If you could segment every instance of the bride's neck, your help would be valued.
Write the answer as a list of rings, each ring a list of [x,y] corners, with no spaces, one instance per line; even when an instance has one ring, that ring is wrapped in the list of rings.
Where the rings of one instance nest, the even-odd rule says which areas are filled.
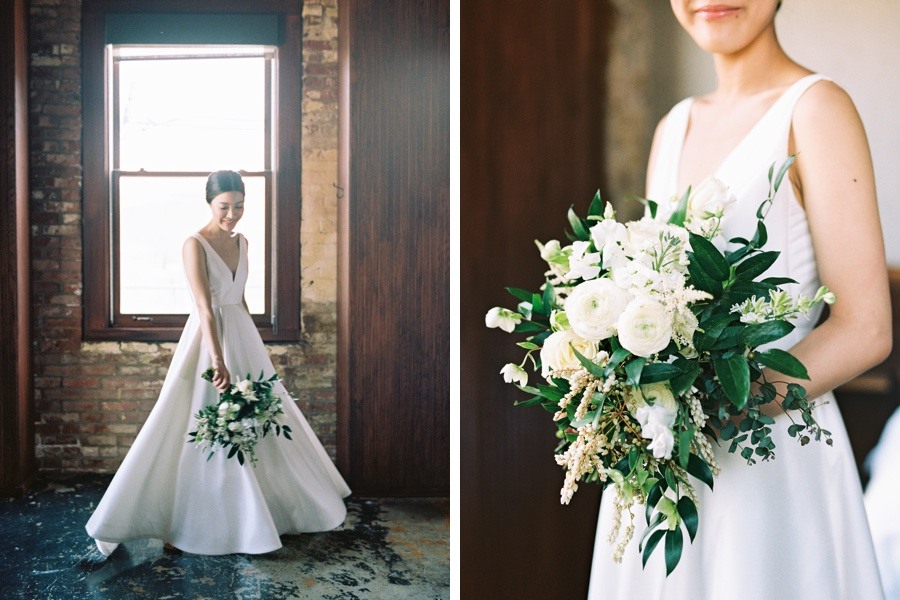
[[[803,69],[791,60],[782,49],[775,34],[774,26],[765,31],[755,40],[739,51],[731,54],[713,54],[717,83],[714,95],[717,100],[728,102],[750,96],[789,84],[797,78],[797,72]]]

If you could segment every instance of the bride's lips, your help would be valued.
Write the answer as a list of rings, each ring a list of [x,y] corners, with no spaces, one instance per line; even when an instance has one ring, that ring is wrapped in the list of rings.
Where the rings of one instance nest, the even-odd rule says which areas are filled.
[[[736,15],[740,10],[740,8],[728,5],[720,4],[713,4],[700,7],[695,10],[695,14],[707,20],[715,20],[730,17]]]

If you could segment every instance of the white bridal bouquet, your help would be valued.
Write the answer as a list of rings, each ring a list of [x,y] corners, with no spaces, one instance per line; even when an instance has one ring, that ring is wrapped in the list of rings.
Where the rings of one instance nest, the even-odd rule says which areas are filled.
[[[255,447],[258,441],[273,429],[276,436],[283,434],[287,439],[291,439],[291,427],[277,423],[278,417],[283,414],[281,397],[273,391],[273,383],[279,379],[276,373],[266,380],[261,372],[258,381],[251,380],[250,375],[236,384],[232,384],[227,391],[221,393],[218,403],[205,406],[194,416],[197,421],[196,429],[188,433],[188,443],[197,443],[200,448],[211,448],[207,460],[211,458],[216,450],[230,447],[227,458],[236,457],[242,466],[247,457],[252,464],[256,464]],[[200,376],[207,381],[212,381],[214,371],[211,367]]]
[[[581,481],[613,485],[617,513],[611,541],[619,540],[612,556],[619,562],[634,531],[632,507],[645,504],[646,531],[639,545],[644,564],[663,538],[667,576],[678,565],[683,547],[682,526],[693,541],[699,522],[697,495],[690,475],[712,488],[719,469],[710,443],[724,444],[750,462],[775,458],[771,427],[776,422],[760,409],[777,398],[792,422],[787,432],[805,446],[812,436],[831,445],[830,432],[816,424],[804,387],[789,383],[782,394],[767,377],[766,367],[792,378],[809,379],[804,366],[787,351],[761,348],[793,331],[791,320],[821,302],[834,303],[834,295],[822,286],[813,298],[793,298],[780,287],[794,281],[777,277],[760,278],[776,260],[779,253],[762,251],[767,239],[764,217],[792,161],[792,156],[777,170],[769,169],[769,193],[758,209],[755,237],[730,239],[732,250],[726,251],[721,229],[727,206],[735,200],[723,183],[712,179],[674,200],[669,220],[658,218],[658,204],[647,200],[648,214],[638,221],[618,223],[612,208],[595,195],[585,220],[569,208],[570,245],[562,246],[556,239],[537,246],[549,267],[540,294],[510,287],[506,289],[520,301],[515,311],[496,306],[486,314],[486,326],[530,335],[517,344],[527,352],[521,363],[504,365],[501,375],[531,397],[516,404],[541,406],[553,415],[559,439],[555,459],[566,471],[560,502],[568,504]],[[529,360],[541,378],[531,386],[525,366]],[[624,511],[632,518],[624,532],[620,531]]]

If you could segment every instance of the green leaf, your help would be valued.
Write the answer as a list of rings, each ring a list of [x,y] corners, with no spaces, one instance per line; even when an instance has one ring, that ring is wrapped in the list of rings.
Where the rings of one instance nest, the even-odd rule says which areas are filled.
[[[761,282],[767,284],[775,286],[779,286],[789,284],[795,284],[798,282],[794,279],[783,277],[770,277],[762,280]]]
[[[717,297],[722,293],[723,287],[721,281],[717,280],[711,276],[702,268],[698,262],[691,260],[688,265],[688,270],[690,277],[690,284],[701,291],[705,291]]]
[[[511,287],[504,288],[512,295],[518,299],[524,301],[530,302],[532,297],[532,292],[527,291],[519,288]]]
[[[727,260],[711,242],[705,238],[690,232],[689,239],[694,259],[698,260],[703,270],[713,278],[719,281],[725,281],[729,278],[730,272],[730,268]]]
[[[555,387],[550,386],[541,384],[538,384],[537,387],[540,391],[540,394],[549,400],[556,402],[558,402],[565,396],[565,392],[562,391]]]
[[[712,361],[715,372],[728,399],[741,411],[745,407],[748,399],[750,386],[749,366],[744,356],[736,355],[728,358],[717,358]]]
[[[733,313],[727,312],[714,315],[700,322],[699,326],[694,335],[693,341],[696,349],[702,351],[709,350],[727,326],[739,318]]]
[[[692,453],[689,457],[686,469],[688,473],[704,483],[712,490],[713,488],[713,475],[707,463],[702,459],[693,454]]]
[[[227,456],[227,458],[231,458],[238,452],[239,448],[237,445],[232,445],[232,446]]]
[[[666,572],[667,576],[672,573],[680,560],[683,546],[683,536],[680,527],[667,531],[665,538],[665,554]]]
[[[767,240],[767,231],[763,221],[759,220],[757,224],[757,229],[755,234],[751,242],[754,246],[758,248],[762,247],[766,244]]]
[[[737,265],[735,269],[735,274],[737,278],[745,280],[752,280],[761,275],[772,266],[777,259],[780,253],[772,251],[770,252],[762,252],[749,257]]]
[[[778,349],[771,349],[763,352],[756,353],[754,357],[758,362],[787,376],[808,380],[809,376],[805,367],[800,361],[788,352]]]
[[[741,335],[741,342],[745,345],[751,348],[755,348],[779,339],[787,335],[794,329],[794,325],[786,321],[769,321],[764,323],[748,325],[743,331]]]
[[[243,452],[239,451],[237,453],[237,458],[241,466],[242,465],[244,464],[244,456]]]
[[[513,332],[520,333],[526,333],[541,332],[547,330],[546,326],[530,321],[524,321],[517,324]]]
[[[665,363],[653,363],[644,366],[640,377],[642,384],[646,384],[669,380],[681,374],[681,370],[673,364]]]
[[[587,241],[590,239],[590,234],[587,228],[585,227],[583,222],[576,214],[573,207],[570,207],[568,211],[568,220],[576,237],[580,240]]]
[[[651,200],[647,200],[646,203],[649,208],[650,215],[652,219],[655,219],[658,209],[658,203]]]
[[[545,314],[549,316],[557,300],[555,291],[552,285],[548,282],[546,282],[544,288],[542,296],[542,301],[545,310]]]
[[[669,222],[671,224],[679,226],[683,226],[686,217],[688,200],[690,196],[691,187],[689,186],[680,199],[675,210],[670,217]]]
[[[678,460],[682,468],[686,468],[690,454],[690,448],[694,433],[694,429],[690,427],[690,429],[679,432]]]
[[[773,185],[773,191],[777,191],[781,185],[782,181],[788,170],[793,164],[797,156],[793,154],[788,157],[788,158],[782,165],[779,170],[774,180]]]
[[[517,342],[517,346],[521,347],[527,350],[539,350],[540,346],[529,341],[522,342]]]
[[[605,378],[610,373],[630,355],[629,351],[621,347],[617,347],[613,352],[608,361],[603,377]],[[611,340],[615,340],[615,338],[610,338]]]
[[[604,211],[604,203],[601,197],[599,189],[594,193],[595,194],[590,204],[588,214],[594,216],[602,216]]]
[[[513,406],[531,406],[539,404],[543,402],[544,398],[541,396],[535,396],[527,400],[521,401],[516,401]]]
[[[643,357],[637,357],[625,364],[625,370],[627,377],[627,384],[636,387],[640,385],[641,381],[641,374],[647,359]]]
[[[536,293],[532,295],[531,301],[532,307],[532,312],[538,314],[548,315],[549,311],[545,309],[544,303],[541,295]]]
[[[603,369],[582,354],[570,344],[570,347],[582,365],[591,374],[599,378],[604,378]]]
[[[658,545],[660,541],[668,530],[664,528],[662,529],[658,529],[651,534],[643,550],[642,557],[642,567],[645,567],[648,560],[652,553]]]
[[[689,534],[691,541],[695,538],[699,522],[699,518],[697,509],[693,501],[688,496],[682,496],[679,500],[677,506],[679,514]]]
[[[687,370],[684,370],[678,375],[669,380],[673,393],[676,397],[680,396],[687,392],[694,383],[701,372],[700,366],[696,362],[688,361],[689,363]]]

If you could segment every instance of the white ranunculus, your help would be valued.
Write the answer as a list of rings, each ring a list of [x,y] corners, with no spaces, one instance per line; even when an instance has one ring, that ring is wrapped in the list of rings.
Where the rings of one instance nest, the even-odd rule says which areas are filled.
[[[625,226],[622,224],[612,219],[606,219],[591,227],[590,232],[595,248],[602,249],[608,244],[618,242],[624,239],[625,233]]]
[[[247,379],[244,379],[237,383],[236,386],[241,394],[245,396],[252,395],[253,391],[253,382]]]
[[[629,302],[629,294],[610,279],[604,278],[585,282],[576,286],[566,301],[566,313],[569,323],[577,334],[583,338],[594,342],[598,342],[615,334],[617,321]]]
[[[544,342],[540,355],[542,366],[542,376],[547,377],[552,370],[562,368],[577,368],[582,365],[573,351],[573,346],[581,354],[589,359],[594,359],[597,354],[597,347],[593,342],[583,339],[572,330],[565,330],[552,333]]]
[[[709,177],[698,185],[692,192],[688,200],[688,214],[697,218],[705,218],[711,215],[721,215],[727,205],[737,200],[726,184],[720,180],[713,177]]]
[[[527,385],[528,379],[528,374],[522,367],[513,363],[507,363],[500,372],[503,376],[506,383],[517,383],[522,386]]]
[[[672,319],[663,305],[658,302],[644,298],[639,298],[632,301],[622,313],[618,320],[618,333],[619,341],[625,349],[637,356],[648,357],[662,350],[669,344],[672,334]]]
[[[591,242],[581,241],[577,241],[572,243],[572,253],[569,259],[569,270],[565,278],[571,281],[580,278],[586,280],[590,280],[596,278],[599,274],[601,270],[599,264],[601,260],[601,256],[599,252],[587,252]]]
[[[499,307],[494,307],[486,314],[485,321],[486,326],[490,328],[499,328],[508,333],[511,333],[522,318],[521,314]]]
[[[671,414],[671,421],[668,426],[674,425],[674,419],[677,413],[677,404],[670,386],[665,382],[658,382],[656,383],[641,385],[641,392],[645,401],[655,407],[659,407]]]

